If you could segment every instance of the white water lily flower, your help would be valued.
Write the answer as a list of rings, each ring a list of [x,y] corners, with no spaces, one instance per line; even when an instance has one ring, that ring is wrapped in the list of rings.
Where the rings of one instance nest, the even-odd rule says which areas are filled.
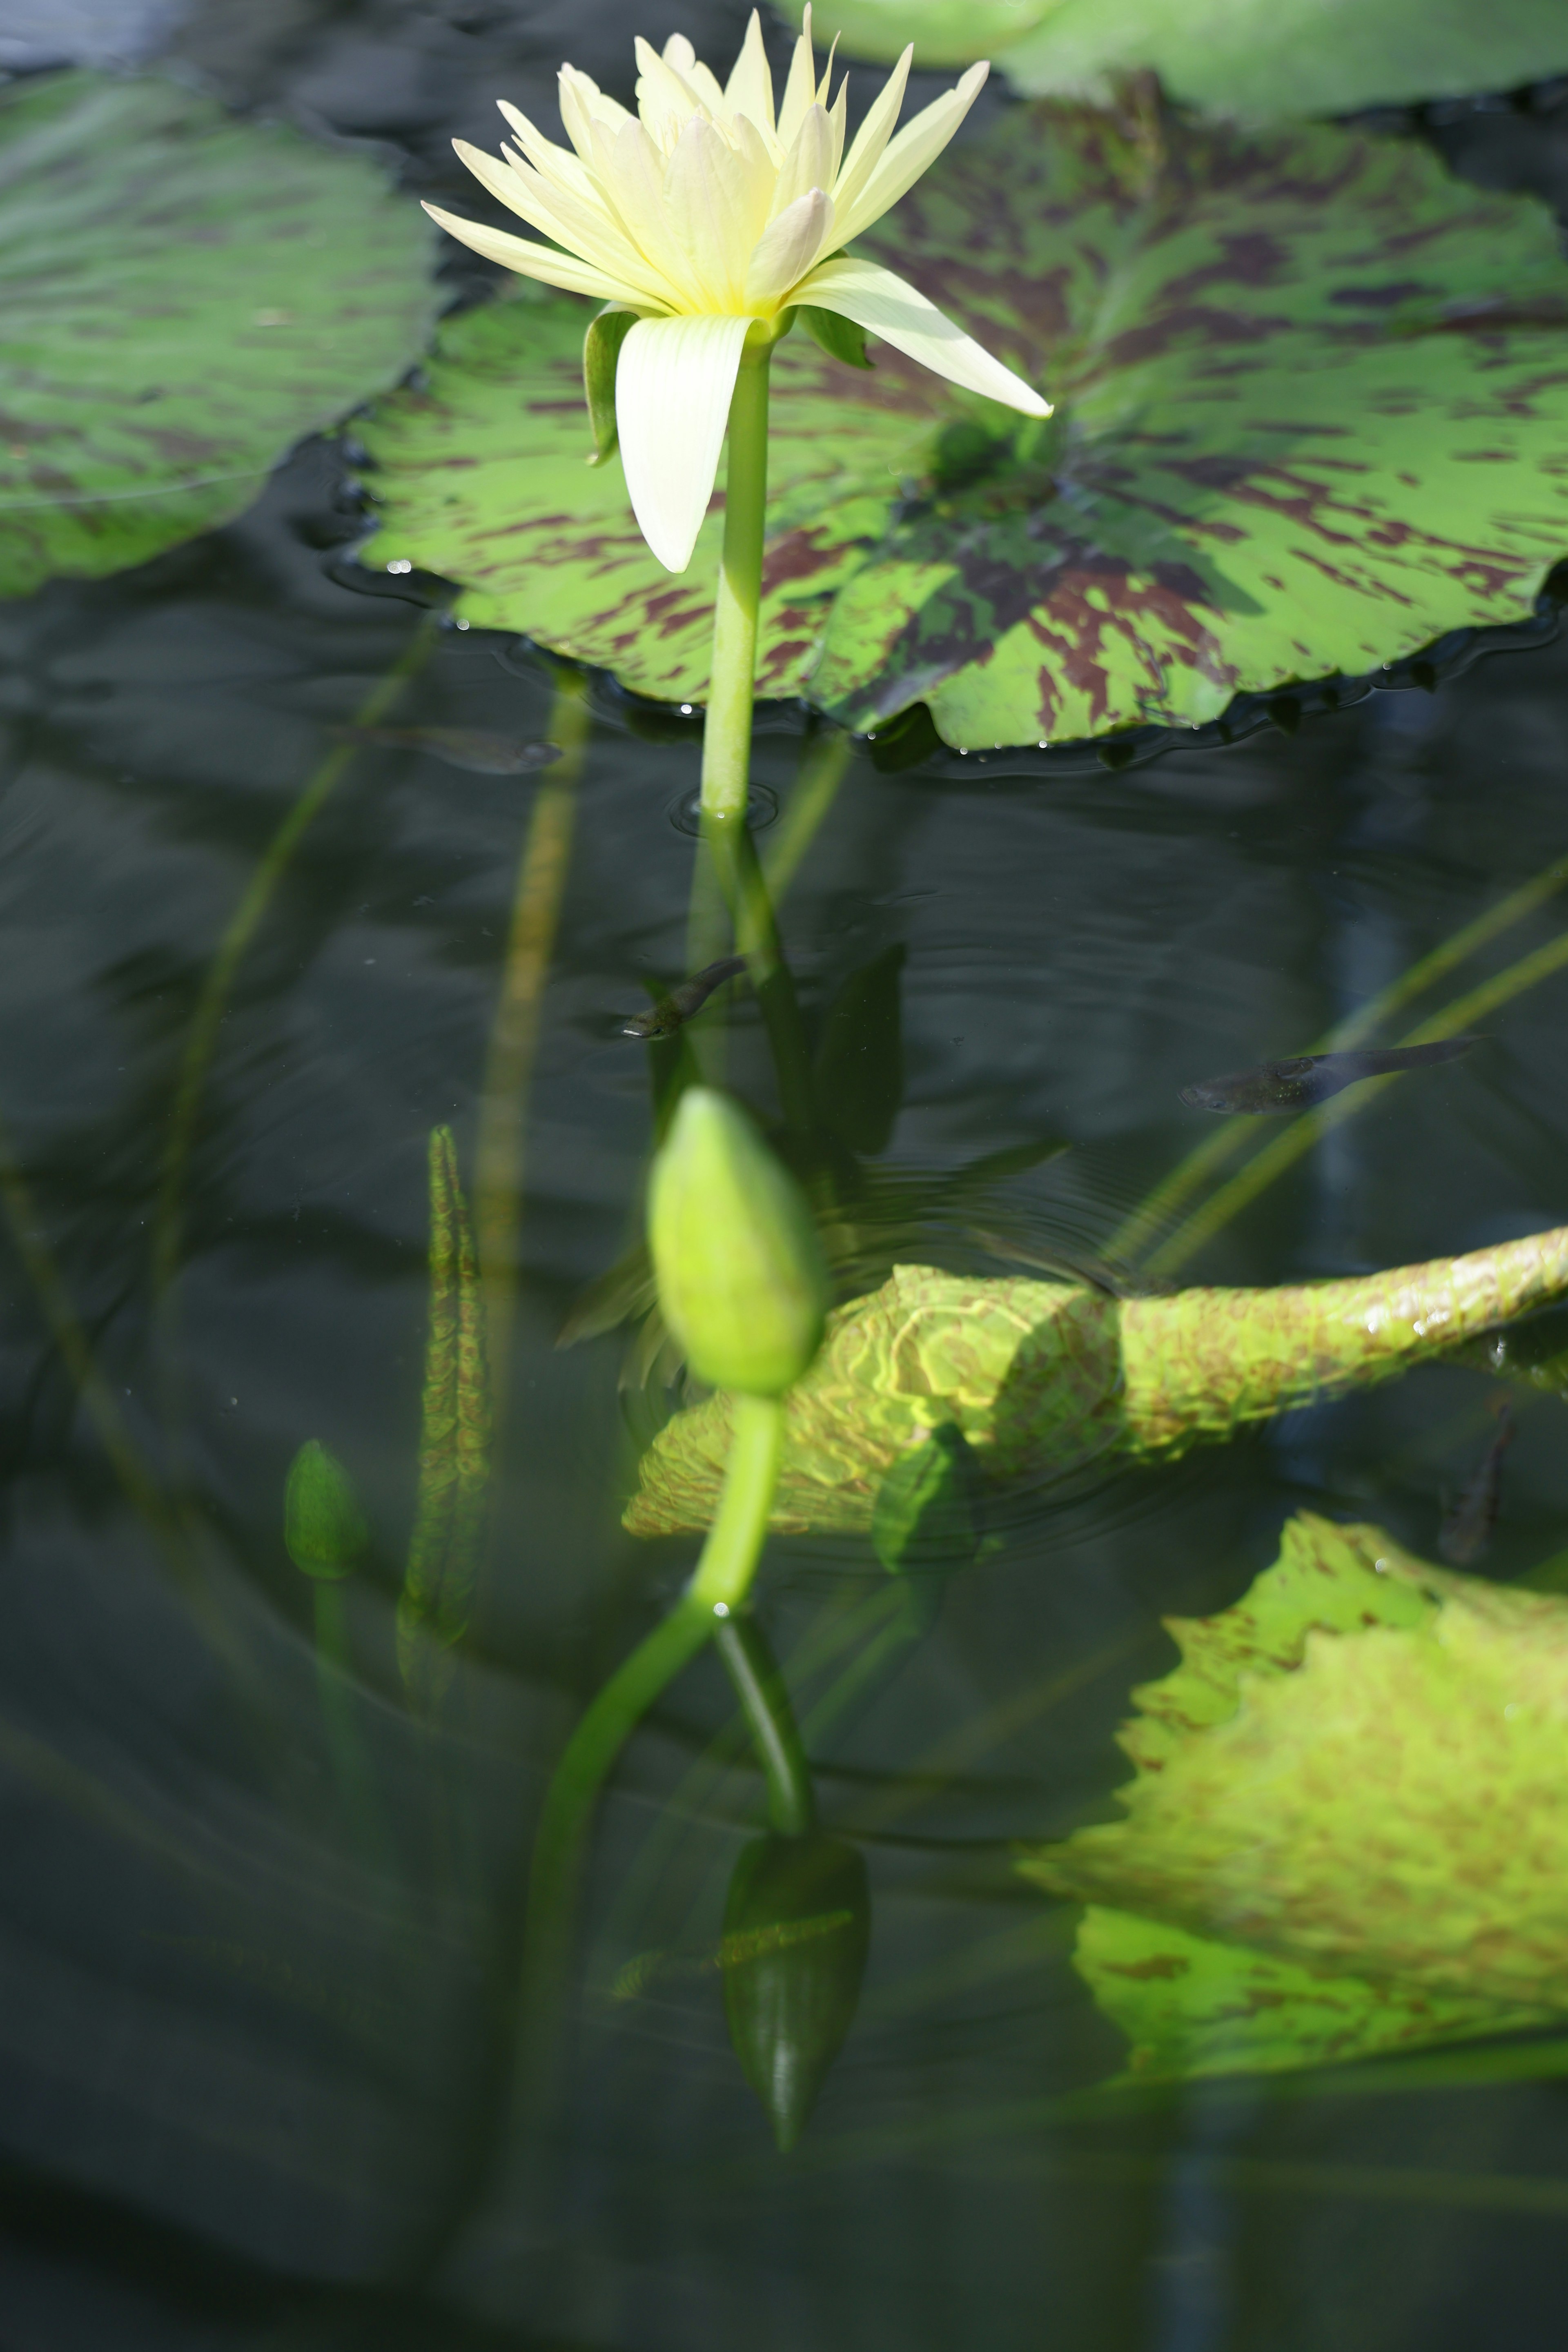
[[[552,143],[513,106],[500,105],[518,139],[500,162],[460,141],[456,152],[494,196],[556,245],[544,246],[425,207],[437,222],[477,251],[521,274],[636,312],[621,347],[616,378],[616,416],[632,509],[655,555],[673,572],[686,569],[713,488],[743,344],[774,339],[797,304],[836,312],[947,379],[1036,417],[1050,413],[1044,399],[894,273],[842,251],[900,199],[949,143],[986,78],[983,62],[893,136],[913,51],[907,48],[846,153],[846,85],[829,105],[830,68],[816,83],[808,6],[777,116],[759,19],[753,11],[738,62],[723,87],[679,35],[658,54],[638,38],[637,115],[631,114],[570,64],[560,71],[560,107],[572,152]]]

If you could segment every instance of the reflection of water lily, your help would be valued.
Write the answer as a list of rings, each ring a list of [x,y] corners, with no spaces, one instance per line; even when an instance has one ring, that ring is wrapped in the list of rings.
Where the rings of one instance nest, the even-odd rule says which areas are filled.
[[[628,112],[570,65],[560,73],[560,109],[574,152],[552,143],[510,104],[502,108],[519,141],[500,163],[459,141],[460,156],[495,197],[565,251],[426,209],[477,251],[530,278],[598,298],[637,315],[618,354],[616,415],[632,507],[653,551],[672,572],[685,570],[712,489],[743,347],[771,345],[796,305],[836,313],[953,382],[1036,416],[1049,413],[1041,397],[895,274],[842,251],[904,194],[952,139],[986,77],[983,64],[892,136],[913,50],[905,52],[846,152],[846,86],[829,106],[829,74],[816,80],[808,8],[778,113],[756,13],[734,69],[723,87],[679,35],[659,54],[638,39],[637,116]]]

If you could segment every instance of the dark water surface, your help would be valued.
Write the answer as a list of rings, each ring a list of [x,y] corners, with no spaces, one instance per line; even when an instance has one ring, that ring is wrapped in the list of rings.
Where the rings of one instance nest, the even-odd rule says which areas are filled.
[[[300,844],[235,980],[199,1108],[177,1286],[155,1303],[156,1198],[182,1052],[208,961],[278,823],[371,688],[429,626],[420,606],[343,563],[362,529],[340,451],[309,446],[241,522],[132,574],[0,608],[0,1094],[11,1224],[4,1262],[5,1638],[0,1644],[0,2343],[22,2352],[226,2347],[582,2347],[582,2352],[1471,2352],[1560,2337],[1568,2105],[1557,2083],[1285,2097],[1256,2084],[1210,2085],[1116,2121],[1072,2122],[1059,2101],[1116,2071],[1123,2050],[1069,1966],[1072,1916],[1015,1874],[1012,1849],[1109,1815],[1129,1690],[1174,1662],[1161,1618],[1226,1607],[1269,1560],[1293,1508],[1375,1519],[1424,1555],[1491,1433],[1484,1377],[1435,1369],[1163,1471],[1125,1471],[1029,1504],[995,1555],[952,1585],[935,1628],[811,1743],[825,1821],[866,1853],[875,1908],[861,2011],[799,2151],[781,2160],[728,2045],[714,1949],[731,1864],[762,1815],[751,1762],[700,1765],[733,1706],[711,1660],[688,1671],[631,1747],[599,1818],[560,2121],[542,2156],[509,2130],[507,2020],[532,1822],[548,1770],[584,1701],[679,1589],[695,1549],[620,1532],[637,1432],[657,1404],[616,1334],[556,1349],[572,1302],[635,1238],[649,1129],[646,1053],[614,1032],[687,965],[695,730],[652,732],[600,685],[529,1103],[517,1339],[492,1557],[439,1736],[404,1708],[392,1633],[414,1493],[426,1311],[426,1140],[448,1121],[467,1159],[535,778],[473,775],[406,748],[360,749]],[[881,772],[858,751],[783,914],[807,1016],[881,950],[901,944],[904,1102],[882,1166],[912,1178],[899,1218],[938,1263],[1089,1256],[1211,1123],[1178,1100],[1192,1079],[1303,1049],[1426,950],[1568,848],[1568,649],[1552,643],[1219,750],[1040,780]],[[1198,1279],[1273,1282],[1457,1253],[1568,1218],[1568,971],[1499,1011],[1473,1054],[1405,1083],[1335,1133],[1193,1263]],[[623,10],[274,5],[147,12],[146,22],[234,100],[292,105],[338,133],[396,142],[426,187],[450,129],[488,140],[495,89],[552,123],[548,81],[562,50],[619,89],[634,26]],[[341,1454],[366,1498],[373,1548],[349,1597],[374,1831],[342,1802],[317,1694],[309,1589],[282,1548],[283,1480],[308,1437]],[[396,723],[548,736],[556,681],[546,660],[500,637],[439,627]],[[863,1542],[773,1543],[760,1607],[776,1652],[801,1666],[887,1585]],[[1563,1402],[1523,1399],[1489,1575],[1513,1576],[1563,1548],[1568,1492]],[[963,1220],[922,1216],[912,1181],[1047,1136],[1070,1145]],[[16,1233],[47,1242],[100,1373],[87,1409],[30,1274]],[[1562,163],[1535,117],[1480,118],[1481,170],[1546,186]],[[102,1442],[108,1417],[189,1506],[184,1528],[137,1510]],[[804,741],[792,713],[764,715],[754,772],[786,810]],[[754,1006],[732,1013],[729,1076],[765,1103],[770,1085]],[[1453,986],[1557,935],[1551,901]],[[680,18],[710,54],[738,38],[739,10]],[[628,1961],[674,1954],[626,1996]]]

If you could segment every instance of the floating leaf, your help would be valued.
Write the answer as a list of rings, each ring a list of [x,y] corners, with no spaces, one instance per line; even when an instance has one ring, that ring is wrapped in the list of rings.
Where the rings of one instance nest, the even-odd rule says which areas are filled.
[[[1568,1227],[1458,1257],[1352,1279],[1267,1289],[1194,1287],[1169,1297],[1119,1297],[1086,1283],[952,1276],[930,1267],[900,1265],[879,1289],[834,1310],[816,1360],[785,1399],[785,1437],[772,1524],[781,1531],[870,1528],[878,1496],[893,1466],[944,1423],[962,1433],[988,1484],[1060,1478],[1111,1450],[1145,1457],[1173,1454],[1293,1407],[1396,1375],[1568,1290]],[[663,1534],[709,1524],[730,1448],[729,1402],[719,1394],[674,1416],[646,1452],[625,1524],[638,1535]]]
[[[839,0],[826,19],[845,55],[888,63],[912,39],[918,66],[931,68],[993,57],[1020,91],[1106,99],[1113,77],[1152,68],[1170,95],[1188,105],[1262,119],[1345,113],[1372,106],[1517,88],[1568,70],[1568,23],[1559,0],[1500,0],[1484,11],[1462,0],[1434,7],[1432,0]],[[784,14],[800,23],[799,0],[786,0]]]
[[[1174,1673],[1132,1695],[1139,1712],[1120,1736],[1138,1775],[1120,1794],[1126,1819],[1081,1830],[1021,1865],[1048,1890],[1289,1966],[1282,1978],[1251,1972],[1245,1956],[1226,1960],[1095,1919],[1080,1958],[1082,1970],[1157,2067],[1187,2038],[1189,2064],[1289,2063],[1292,2047],[1337,2055],[1538,2021],[1568,2006],[1568,1602],[1434,1569],[1405,1553],[1377,1528],[1342,1528],[1303,1513],[1286,1528],[1280,1557],[1236,1607],[1206,1621],[1167,1621],[1183,1657]],[[1222,1998],[1226,1968],[1242,2007],[1227,2047]],[[1331,2003],[1334,1979],[1348,1984],[1337,2026]],[[1295,2015],[1259,2016],[1273,1994]]]
[[[483,1312],[469,1214],[458,1178],[455,1140],[448,1127],[433,1129],[429,1148],[429,1301],[416,1518],[397,1617],[397,1654],[406,1687],[423,1704],[438,1700],[451,1675],[450,1652],[466,1629],[482,1559],[487,1520],[490,1430],[489,1392],[483,1349]]]
[[[927,1440],[899,1457],[878,1488],[871,1517],[871,1541],[879,1559],[890,1574],[922,1569],[950,1571],[973,1562],[983,1538],[984,1520],[983,1479],[973,1450],[956,1424],[943,1423]]]
[[[84,71],[0,90],[0,211],[5,330],[0,364],[0,594],[18,595],[54,573],[104,573],[132,564],[242,511],[293,444],[395,381],[422,350],[435,314],[426,227],[416,208],[364,160],[317,147],[286,126],[237,121],[210,101],[160,79],[124,81]]]
[[[1059,404],[1045,425],[967,400],[880,343],[871,374],[839,366],[798,332],[775,353],[759,690],[805,697],[846,726],[873,731],[923,701],[945,740],[967,747],[1086,737],[1138,724],[1209,722],[1237,693],[1394,660],[1454,628],[1525,616],[1568,541],[1568,269],[1543,207],[1458,184],[1426,148],[1323,127],[1260,134],[1038,106],[1009,109],[983,138],[952,150],[867,242]],[[464,583],[464,614],[611,668],[640,693],[684,702],[705,696],[721,515],[710,511],[686,574],[664,572],[636,530],[617,464],[591,468],[580,375],[587,305],[564,297],[515,299],[452,322],[426,388],[395,394],[365,429],[385,521],[376,549]]]

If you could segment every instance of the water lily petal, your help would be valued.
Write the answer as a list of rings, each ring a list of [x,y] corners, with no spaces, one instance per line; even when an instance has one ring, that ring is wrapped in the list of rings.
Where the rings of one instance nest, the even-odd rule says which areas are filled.
[[[684,123],[699,104],[696,94],[672,65],[668,64],[643,37],[637,36],[634,46],[639,71],[636,89],[639,120],[657,146],[667,153],[671,151]]]
[[[665,163],[641,122],[633,118],[613,137],[596,124],[594,136],[596,173],[620,226],[648,262],[679,291],[681,308],[695,311],[707,308],[701,277],[667,212],[664,195]]]
[[[903,99],[913,56],[913,44],[905,48],[864,119],[831,192],[841,215],[856,202],[889,142]]]
[[[812,40],[811,7],[808,0],[803,15],[802,28],[794,50],[778,116],[777,134],[781,146],[788,152],[808,109],[815,103],[816,82]]]
[[[989,64],[982,62],[971,67],[953,89],[913,118],[887,146],[858,194],[847,196],[836,190],[841,240],[847,244],[862,233],[895,204],[923,173],[953,137],[987,78]]]
[[[423,207],[433,219],[472,249],[508,268],[556,288],[643,308],[647,299],[635,289],[626,289],[602,271],[575,257],[496,229],[457,217],[426,202]]]
[[[750,322],[746,317],[710,315],[638,320],[621,347],[616,381],[616,423],[626,483],[637,521],[657,559],[673,573],[685,571],[713,489],[741,353]]]
[[[665,176],[666,201],[671,222],[709,290],[711,309],[739,310],[751,254],[766,224],[771,165],[760,183],[748,173],[744,161],[714,124],[694,114],[683,128]]]
[[[722,88],[710,68],[697,58],[693,46],[686,36],[678,34],[667,40],[662,58],[694,91],[700,103],[714,117],[724,111],[724,95]]]
[[[595,184],[590,173],[575,153],[544,136],[516,106],[504,100],[496,101],[530,164],[547,181],[592,202]]]
[[[763,133],[767,141],[776,144],[773,82],[761,28],[759,12],[753,7],[739,57],[724,89],[725,108],[732,114],[743,115]]]
[[[808,272],[834,233],[834,205],[820,188],[813,188],[771,223],[752,253],[744,283],[746,307],[765,314]]]
[[[1050,405],[1020,376],[988,353],[915,289],[893,273],[868,262],[847,258],[826,261],[793,289],[794,299],[839,312],[942,377],[1031,415],[1050,415]]]
[[[625,123],[637,119],[616,101],[605,96],[588,75],[568,64],[562,67],[558,79],[559,102],[563,127],[579,157],[591,173],[595,168],[593,124],[598,121],[613,137]]]
[[[813,188],[829,192],[836,179],[833,131],[826,111],[814,101],[805,113],[778,175],[771,209],[776,218]]]
[[[523,162],[501,162],[458,140],[453,147],[466,165],[497,199],[544,236],[560,243],[583,262],[663,306],[674,300],[674,289],[649,267],[614,220],[597,205],[589,205],[563,189],[551,187]]]

